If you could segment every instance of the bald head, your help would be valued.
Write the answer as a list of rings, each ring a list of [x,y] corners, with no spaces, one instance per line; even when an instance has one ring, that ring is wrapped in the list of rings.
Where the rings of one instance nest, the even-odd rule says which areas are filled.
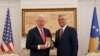
[[[46,20],[46,17],[43,15],[39,15],[36,20],[36,22],[39,28],[43,28],[45,24]]]

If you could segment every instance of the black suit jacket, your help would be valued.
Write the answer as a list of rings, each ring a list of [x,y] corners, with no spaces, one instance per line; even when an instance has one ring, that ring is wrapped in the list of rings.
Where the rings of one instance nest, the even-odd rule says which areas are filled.
[[[38,45],[45,44],[42,39],[38,29],[36,26],[35,28],[31,29],[28,33],[26,41],[26,48],[29,49],[30,49],[30,56],[49,56],[49,54],[50,48],[42,50],[43,49],[38,50]],[[44,32],[46,37],[51,37],[51,34],[49,30],[45,28],[43,28]]]
[[[59,34],[60,30],[61,29],[57,30],[56,35],[56,37],[54,45],[57,49],[57,56],[77,56],[78,48],[78,42],[76,30],[74,28],[67,26],[64,31],[62,36],[60,40]]]

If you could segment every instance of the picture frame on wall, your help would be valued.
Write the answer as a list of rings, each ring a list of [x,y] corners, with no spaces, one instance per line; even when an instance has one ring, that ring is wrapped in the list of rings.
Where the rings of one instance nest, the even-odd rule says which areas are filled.
[[[45,27],[49,29],[50,29],[51,32],[54,37],[56,30],[60,28],[58,22],[58,15],[61,14],[65,14],[67,19],[67,21],[66,21],[68,25],[69,25],[76,28],[77,30],[77,9],[75,8],[40,8],[38,9],[22,9],[22,36],[26,36],[29,30],[35,27],[36,25],[36,20],[37,16],[42,14],[43,15],[46,17],[46,22],[47,20]]]

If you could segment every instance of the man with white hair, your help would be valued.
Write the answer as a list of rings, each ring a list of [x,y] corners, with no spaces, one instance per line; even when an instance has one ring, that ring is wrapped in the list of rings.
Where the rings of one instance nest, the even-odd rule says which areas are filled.
[[[52,43],[49,43],[49,45],[46,45],[46,38],[50,38],[51,40],[52,37],[49,29],[45,28],[44,27],[46,21],[46,17],[43,15],[39,15],[36,20],[37,26],[30,30],[29,30],[26,41],[26,48],[29,49],[30,49],[30,56],[49,56],[50,47],[52,47],[50,44]]]

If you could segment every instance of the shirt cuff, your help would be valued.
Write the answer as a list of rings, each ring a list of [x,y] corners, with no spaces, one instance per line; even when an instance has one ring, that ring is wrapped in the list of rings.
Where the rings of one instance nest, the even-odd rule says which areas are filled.
[[[38,50],[40,50],[40,45],[38,45]]]

